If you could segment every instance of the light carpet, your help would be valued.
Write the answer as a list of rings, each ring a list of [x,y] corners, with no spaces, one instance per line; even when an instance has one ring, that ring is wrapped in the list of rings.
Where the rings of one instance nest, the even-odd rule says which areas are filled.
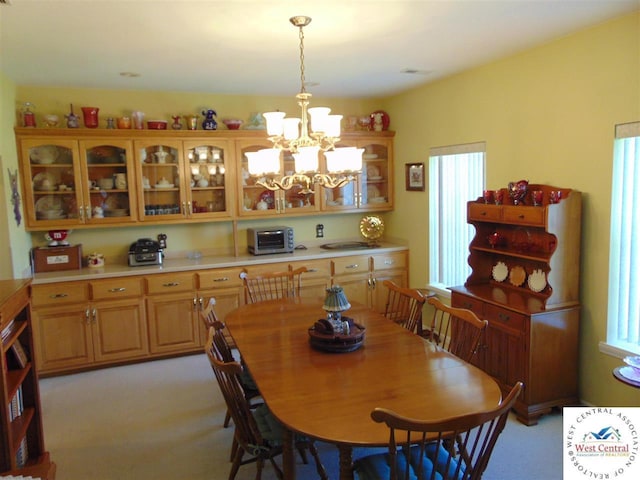
[[[222,428],[226,408],[206,356],[202,354],[43,379],[40,385],[46,447],[58,467],[57,480],[222,480],[227,478],[230,469],[229,454],[233,428]],[[527,427],[511,418],[497,444],[485,475],[484,480],[553,480],[562,478],[562,415],[557,412],[543,417],[537,426]],[[337,449],[332,445],[319,443],[318,447],[331,480],[339,478]],[[317,479],[313,463],[297,466],[297,479]],[[236,479],[247,480],[255,478],[255,464],[241,467]],[[277,478],[268,464],[263,475],[264,480]],[[355,449],[354,458],[363,455],[365,450]]]

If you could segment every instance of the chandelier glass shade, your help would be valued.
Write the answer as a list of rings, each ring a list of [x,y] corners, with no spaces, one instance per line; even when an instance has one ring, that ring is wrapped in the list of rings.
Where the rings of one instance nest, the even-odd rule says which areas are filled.
[[[263,114],[266,121],[267,134],[274,147],[246,153],[249,175],[265,178],[255,183],[270,190],[287,190],[296,185],[302,186],[301,194],[314,193],[312,188],[315,184],[328,188],[341,187],[354,180],[362,168],[362,149],[351,147],[335,148],[336,143],[340,140],[340,123],[343,115],[331,115],[328,107],[308,107],[311,96],[305,89],[304,50],[304,37],[303,28],[311,22],[311,18],[304,16],[290,17],[290,22],[299,29],[300,53],[301,91],[296,96],[297,102],[301,109],[300,117],[287,117],[284,112],[267,112]],[[284,151],[291,152],[295,165],[294,173],[278,178],[282,171],[280,157]],[[320,151],[324,154],[326,162],[325,173],[321,173],[319,167]]]

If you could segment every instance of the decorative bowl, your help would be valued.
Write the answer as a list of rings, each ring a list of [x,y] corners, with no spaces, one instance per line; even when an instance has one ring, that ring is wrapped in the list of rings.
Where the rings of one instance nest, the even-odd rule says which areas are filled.
[[[223,123],[227,126],[227,128],[231,130],[235,130],[239,129],[242,124],[245,123],[241,120],[237,119],[223,119]]]
[[[167,121],[161,120],[148,120],[147,125],[148,129],[157,130],[166,130],[167,128]]]

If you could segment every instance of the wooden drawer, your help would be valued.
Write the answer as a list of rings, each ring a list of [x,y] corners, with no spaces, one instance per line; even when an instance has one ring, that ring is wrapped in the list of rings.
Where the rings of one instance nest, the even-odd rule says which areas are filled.
[[[123,277],[114,279],[92,281],[90,283],[91,299],[96,300],[119,298],[138,297],[143,296],[142,277]]]
[[[503,220],[508,223],[528,225],[541,226],[545,226],[545,215],[546,209],[543,207],[510,206],[509,206],[505,206],[503,213]]]
[[[526,316],[509,310],[500,308],[490,304],[486,304],[484,311],[484,318],[488,320],[492,326],[499,325],[517,331],[524,331]]]
[[[333,275],[337,275],[361,273],[365,273],[369,272],[369,256],[351,256],[349,257],[340,257],[332,260]]]
[[[151,275],[145,278],[146,284],[146,290],[148,294],[164,294],[195,290],[194,273],[175,273],[173,274],[167,274]]]
[[[302,277],[304,282],[305,279],[330,278],[331,274],[331,265],[329,260],[312,260],[308,261],[292,262],[289,267],[293,270],[302,267],[307,267],[308,271],[304,273]]]
[[[60,305],[65,304],[85,302],[89,300],[89,286],[88,282],[61,282],[56,284],[36,285],[32,285],[32,305],[35,307]]]
[[[289,270],[289,262],[280,262],[276,263],[253,265],[246,266],[241,270],[245,270],[249,276],[262,275],[260,274],[275,272],[285,272]]]
[[[373,270],[376,271],[390,269],[405,269],[407,266],[407,255],[404,253],[392,253],[388,254],[381,254],[373,256]]]
[[[216,269],[198,272],[198,288],[203,289],[218,288],[239,287],[243,285],[242,279],[239,276],[242,271],[242,268],[230,268],[226,269]]]
[[[452,292],[451,299],[451,305],[456,308],[462,308],[472,310],[476,315],[482,319],[486,318],[485,317],[484,309],[485,303],[480,300],[464,295],[460,294],[456,292]]]
[[[487,221],[497,221],[501,220],[502,216],[502,206],[498,205],[485,204],[481,203],[468,203],[468,220]]]

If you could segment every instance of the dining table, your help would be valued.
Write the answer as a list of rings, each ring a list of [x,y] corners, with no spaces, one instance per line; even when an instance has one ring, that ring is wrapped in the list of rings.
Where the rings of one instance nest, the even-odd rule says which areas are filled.
[[[319,319],[326,319],[322,299],[290,298],[240,306],[226,315],[225,323],[268,408],[285,427],[282,462],[285,479],[295,479],[294,435],[299,434],[336,445],[339,452],[340,480],[353,479],[353,447],[378,447],[388,445],[389,431],[386,425],[374,422],[369,415],[375,407],[385,407],[407,417],[425,420],[433,420],[490,410],[502,401],[501,391],[495,380],[485,372],[402,327],[367,306],[351,302],[351,308],[341,314],[364,328],[364,338],[360,347],[349,352],[335,352],[319,349],[311,344],[309,331]]]

